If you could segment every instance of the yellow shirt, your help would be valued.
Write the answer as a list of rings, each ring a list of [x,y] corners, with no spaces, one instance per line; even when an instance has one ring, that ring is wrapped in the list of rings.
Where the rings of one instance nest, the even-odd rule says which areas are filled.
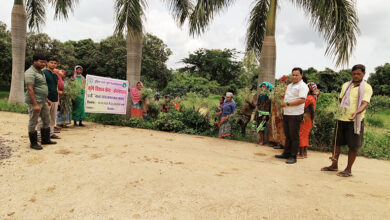
[[[341,116],[340,116],[339,120],[344,121],[348,121],[350,122],[349,118],[357,109],[357,104],[358,96],[359,86],[355,87],[352,83],[350,91],[350,106],[345,113]],[[363,83],[365,83],[364,94],[362,101],[370,102],[370,99],[373,93],[372,87],[366,82]],[[346,90],[349,83],[350,82],[347,82],[343,84],[341,92],[339,98],[342,98],[344,93]],[[364,119],[366,110],[364,110],[361,114],[361,120],[363,120]]]

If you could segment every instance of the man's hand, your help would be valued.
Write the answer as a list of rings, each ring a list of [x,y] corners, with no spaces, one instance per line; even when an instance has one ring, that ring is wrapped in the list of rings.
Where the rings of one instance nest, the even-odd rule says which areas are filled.
[[[50,107],[53,103],[49,100],[47,100],[48,106]]]
[[[263,116],[262,119],[262,120],[266,120],[267,118],[267,116]]]
[[[34,104],[36,105],[33,105],[33,111],[37,113],[38,113],[40,112],[40,108],[38,104]]]
[[[282,107],[286,107],[288,105],[284,102],[279,106]]]
[[[352,121],[356,118],[357,114],[356,112],[354,113],[352,113],[350,118],[348,119]]]

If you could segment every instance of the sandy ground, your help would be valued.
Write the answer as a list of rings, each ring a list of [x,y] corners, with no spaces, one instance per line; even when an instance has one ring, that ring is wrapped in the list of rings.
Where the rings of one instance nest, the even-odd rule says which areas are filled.
[[[321,167],[329,164],[329,154],[313,152],[309,152],[309,159],[300,160],[296,165],[288,165],[273,156],[280,152],[270,148],[249,143],[194,136],[174,134],[156,131],[101,125],[88,123],[86,128],[70,128],[62,131],[57,146],[46,146],[41,152],[28,149],[27,124],[27,115],[0,112],[0,135],[13,150],[11,158],[0,161],[0,219],[355,219],[390,219],[390,162],[358,157],[353,172],[354,176],[350,178],[337,177],[334,173],[319,172]],[[343,168],[346,164],[346,157],[342,155],[340,163]]]

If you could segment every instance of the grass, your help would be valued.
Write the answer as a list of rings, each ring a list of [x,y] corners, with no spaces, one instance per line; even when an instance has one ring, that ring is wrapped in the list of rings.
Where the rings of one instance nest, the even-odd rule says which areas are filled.
[[[9,97],[9,91],[0,91],[0,99],[7,98]]]

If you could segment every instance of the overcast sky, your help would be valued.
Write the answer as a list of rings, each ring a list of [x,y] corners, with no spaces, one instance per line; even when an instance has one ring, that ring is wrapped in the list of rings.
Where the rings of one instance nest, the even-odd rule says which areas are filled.
[[[158,0],[149,0],[146,15],[145,30],[161,38],[173,52],[167,63],[169,68],[177,68],[183,65],[180,61],[190,53],[200,48],[216,49],[235,48],[239,51],[245,51],[245,36],[252,0],[236,0],[233,6],[219,14],[214,20],[205,34],[194,38],[189,36],[187,25],[179,29],[171,16],[165,4]],[[277,46],[277,64],[276,68],[277,76],[288,74],[293,67],[298,66],[304,68],[313,67],[319,70],[323,70],[327,67],[337,70],[330,57],[324,55],[326,45],[322,38],[312,29],[308,19],[301,10],[292,5],[288,0],[281,0],[277,16],[276,42]],[[361,63],[366,65],[368,74],[373,72],[375,67],[390,61],[390,0],[358,0],[357,5],[361,34],[357,39],[357,46],[350,61],[349,69],[353,64]],[[41,31],[49,34],[50,37],[63,41],[70,40],[77,40],[90,38],[97,42],[113,34],[114,27],[113,0],[80,0],[80,3],[68,20],[53,20],[53,10],[49,7],[47,13],[46,24]],[[0,18],[10,29],[11,13],[14,0],[1,0]]]

